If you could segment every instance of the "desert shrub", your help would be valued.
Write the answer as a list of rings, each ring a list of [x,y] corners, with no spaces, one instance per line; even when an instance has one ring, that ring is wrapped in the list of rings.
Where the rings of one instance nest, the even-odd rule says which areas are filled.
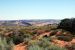
[[[4,38],[0,37],[0,50],[13,50],[13,49],[14,43],[13,45],[12,39],[9,44],[7,43],[6,38],[2,39]]]
[[[75,35],[74,31],[75,33],[75,18],[71,18],[73,19],[65,19],[61,20],[61,21],[58,26],[57,28],[64,29],[64,30],[72,32],[73,35]]]
[[[28,48],[28,49],[32,50],[30,49],[35,50],[44,50],[44,48],[48,47],[50,42],[49,39],[48,37],[48,39],[45,37],[39,40],[31,40],[34,42],[30,42]]]
[[[28,49],[29,50],[42,50],[42,48],[37,45],[31,45],[33,46],[29,46]]]
[[[15,35],[12,39],[14,44],[16,44],[16,45],[23,42],[24,41],[22,37],[17,37],[19,36],[16,37]]]
[[[38,45],[41,47],[45,48],[49,46],[50,44],[50,40],[48,36],[47,38],[45,37],[43,38],[40,40],[39,39]]]
[[[72,44],[71,48],[74,50],[75,48],[75,44]]]
[[[28,49],[29,50],[68,50],[66,48],[62,48],[59,46],[52,44],[49,39],[45,38],[40,39],[37,43],[37,41],[34,43],[29,44]],[[49,38],[49,37],[48,36],[48,38]]]
[[[33,37],[29,34],[24,32],[23,32],[19,30],[20,31],[15,31],[13,36],[10,38],[14,41],[12,42],[17,45],[18,44],[23,42],[28,39],[29,41],[29,38]]]
[[[72,37],[70,36],[57,36],[58,40],[69,41],[73,40],[72,39]]]
[[[58,46],[52,44],[48,47],[44,49],[47,50],[68,50],[66,48],[62,48]]]

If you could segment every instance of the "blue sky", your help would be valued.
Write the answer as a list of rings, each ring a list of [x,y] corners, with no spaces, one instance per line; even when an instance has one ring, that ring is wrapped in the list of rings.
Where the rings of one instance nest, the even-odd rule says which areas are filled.
[[[70,18],[75,17],[75,0],[0,0],[0,20],[10,20],[23,19],[57,19]]]

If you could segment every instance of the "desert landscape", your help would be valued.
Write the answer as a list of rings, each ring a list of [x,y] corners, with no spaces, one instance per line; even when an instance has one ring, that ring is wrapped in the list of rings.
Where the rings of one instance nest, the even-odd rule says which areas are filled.
[[[75,25],[74,21],[75,23],[75,18],[71,19],[67,19],[57,20],[48,19],[50,20],[19,20],[7,21],[9,20],[4,21],[0,21],[0,50],[75,50],[75,31],[74,27],[75,29]]]
[[[75,50],[75,0],[0,0],[0,50]]]

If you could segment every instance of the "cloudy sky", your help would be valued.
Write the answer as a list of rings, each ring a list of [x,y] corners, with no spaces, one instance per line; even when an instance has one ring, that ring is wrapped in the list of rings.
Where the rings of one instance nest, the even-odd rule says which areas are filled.
[[[0,20],[11,20],[24,19],[57,19],[70,18],[75,17],[75,0],[0,0]]]

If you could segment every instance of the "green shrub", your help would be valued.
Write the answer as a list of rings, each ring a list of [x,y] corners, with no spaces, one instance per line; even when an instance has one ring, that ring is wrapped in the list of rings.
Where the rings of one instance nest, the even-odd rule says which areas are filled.
[[[48,47],[44,49],[47,50],[68,50],[66,48],[62,48],[58,46],[52,44]]]
[[[10,41],[9,45],[6,40],[6,38],[4,38],[0,37],[0,50],[13,50],[14,43],[13,45],[12,41]]]
[[[42,50],[42,48],[37,45],[31,45],[33,46],[29,46],[28,49],[29,50]]]

